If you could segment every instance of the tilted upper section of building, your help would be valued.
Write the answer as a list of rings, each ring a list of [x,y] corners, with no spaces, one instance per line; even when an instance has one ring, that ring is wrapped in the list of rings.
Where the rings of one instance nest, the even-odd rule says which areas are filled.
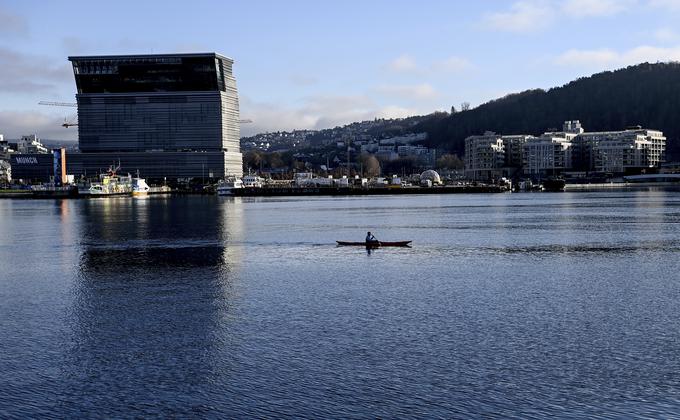
[[[77,88],[79,94],[115,93],[210,91],[226,91],[232,74],[233,60],[215,53],[200,53],[194,54],[132,55],[108,56],[72,56],[68,58],[72,62]]]

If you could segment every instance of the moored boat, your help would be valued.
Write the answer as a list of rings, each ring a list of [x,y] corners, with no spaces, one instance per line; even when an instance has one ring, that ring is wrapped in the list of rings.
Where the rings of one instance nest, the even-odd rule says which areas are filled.
[[[138,174],[138,176],[132,180],[132,196],[145,196],[149,194],[150,188],[143,178],[140,178]]]
[[[222,180],[218,183],[217,190],[217,194],[221,196],[225,196],[234,195],[234,190],[243,188],[244,185],[241,179],[235,178],[229,178]]]
[[[133,187],[132,176],[128,174],[127,176],[120,176],[116,174],[117,170],[121,167],[111,168],[104,174],[100,174],[98,181],[85,181],[78,184],[78,191],[79,195],[87,197],[121,195],[130,195],[133,191]]]

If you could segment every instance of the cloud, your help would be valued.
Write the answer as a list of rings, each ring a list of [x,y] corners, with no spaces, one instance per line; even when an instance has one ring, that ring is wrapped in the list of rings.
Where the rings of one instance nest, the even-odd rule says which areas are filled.
[[[672,11],[680,11],[680,0],[650,0],[649,5],[653,7],[662,8]]]
[[[391,71],[398,72],[413,72],[418,70],[418,66],[414,59],[411,56],[403,54],[390,62],[387,66]]]
[[[65,62],[55,62],[46,57],[25,54],[0,47],[0,92],[23,93],[50,93],[57,90],[58,86],[69,82],[73,83],[73,76],[71,66]]]
[[[386,85],[380,86],[375,90],[383,95],[405,99],[428,99],[438,96],[436,91],[429,83],[421,83],[423,84],[411,85]]]
[[[333,127],[357,121],[368,120],[375,118],[399,118],[417,114],[416,110],[406,108],[395,105],[379,106],[366,95],[350,95],[348,96],[317,96],[305,98],[300,106],[296,108],[287,107],[280,104],[257,102],[252,100],[246,96],[241,96],[241,114],[253,119],[254,123],[241,126],[241,136],[248,136],[264,132],[299,129],[320,129]]]
[[[567,51],[555,58],[554,62],[558,65],[593,68],[616,68],[646,62],[657,62],[680,61],[680,46],[667,48],[663,47],[645,46],[640,46],[624,51],[617,51],[610,49],[582,50],[573,49]]]
[[[452,56],[448,58],[440,61],[435,62],[432,67],[436,71],[455,73],[466,71],[475,67],[468,59],[461,57],[456,56]]]
[[[319,82],[318,78],[313,76],[300,74],[291,74],[288,78],[293,85],[302,87],[315,85]]]
[[[664,28],[660,28],[654,32],[654,36],[658,41],[663,42],[672,42],[676,41],[680,39],[680,35],[676,31],[671,28],[667,27],[662,27]]]
[[[0,9],[0,35],[27,35],[29,31],[27,21],[22,17],[11,13],[5,10]]]
[[[409,55],[404,54],[389,62],[386,66],[391,72],[402,73],[408,73],[420,76],[432,75],[436,73],[462,73],[475,67],[471,61],[464,57],[457,56],[453,56],[443,59],[436,60],[428,64],[419,65],[413,57]]]
[[[582,18],[611,16],[629,10],[637,4],[638,0],[567,0],[562,2],[555,0],[520,0],[512,4],[509,10],[503,12],[489,13],[484,16],[482,21],[485,26],[495,30],[519,33],[537,32],[548,28],[559,18],[563,17],[575,19]],[[664,0],[651,0],[651,2]],[[665,0],[671,3],[672,0]]]
[[[568,15],[574,17],[585,17],[608,16],[617,14],[627,10],[637,2],[634,0],[567,0],[562,7],[562,11]]]
[[[44,139],[65,140],[77,140],[77,130],[73,128],[66,129],[60,126],[64,121],[63,116],[55,114],[50,114],[37,111],[0,111],[0,128],[6,139],[19,139],[22,135],[35,134]]]
[[[554,18],[554,7],[546,1],[517,1],[511,7],[509,11],[505,12],[490,13],[484,16],[483,21],[490,28],[503,31],[522,33],[537,31],[548,27]]]

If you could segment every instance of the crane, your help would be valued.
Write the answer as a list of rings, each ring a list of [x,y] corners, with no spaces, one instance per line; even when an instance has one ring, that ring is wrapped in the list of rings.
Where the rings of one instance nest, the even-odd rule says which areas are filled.
[[[77,107],[77,103],[61,102],[41,101],[37,104],[42,105],[53,106],[72,107]]]
[[[37,104],[42,105],[50,106],[71,107],[78,107],[77,103],[65,102],[43,101],[41,101]],[[66,128],[74,126],[78,126],[78,123],[70,123],[66,121],[61,125]],[[253,123],[252,119],[241,119],[237,121],[240,124],[244,124]]]

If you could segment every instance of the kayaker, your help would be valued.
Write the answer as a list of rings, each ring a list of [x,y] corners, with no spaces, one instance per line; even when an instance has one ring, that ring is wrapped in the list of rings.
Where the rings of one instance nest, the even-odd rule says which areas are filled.
[[[366,241],[367,243],[372,242],[378,242],[378,240],[372,235],[370,231],[368,233],[367,231]]]

